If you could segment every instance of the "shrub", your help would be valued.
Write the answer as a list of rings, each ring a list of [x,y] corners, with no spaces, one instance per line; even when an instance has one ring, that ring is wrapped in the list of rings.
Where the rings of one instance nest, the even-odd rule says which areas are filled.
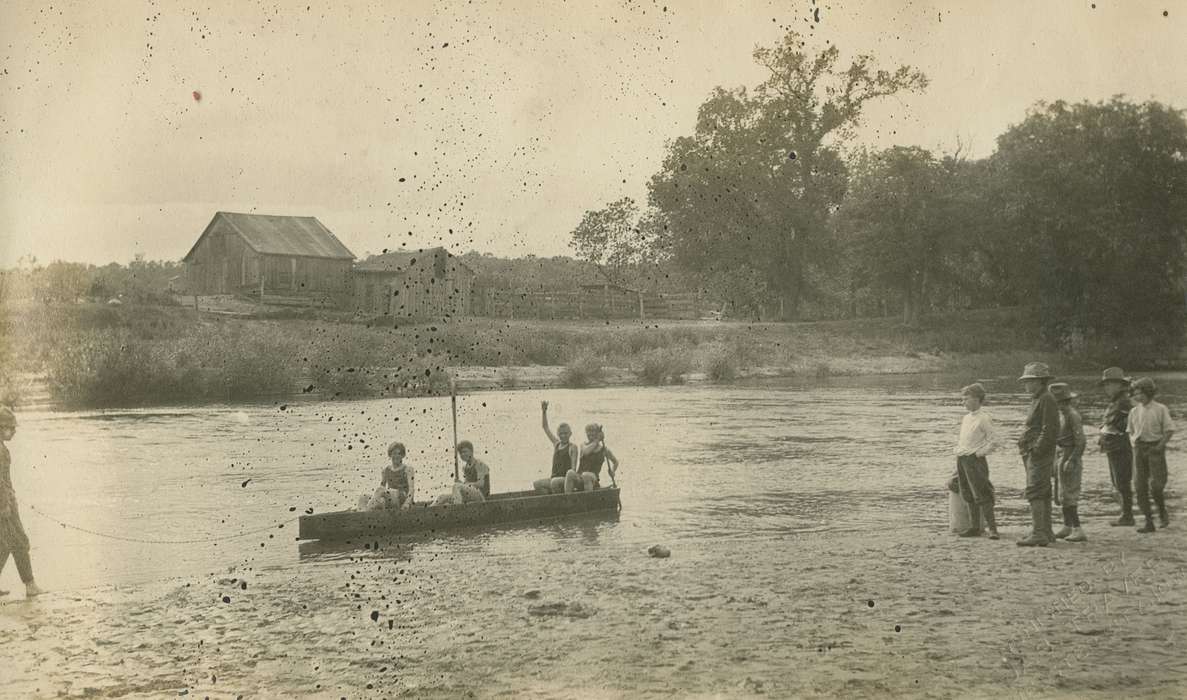
[[[735,353],[723,346],[712,350],[705,358],[704,371],[710,380],[716,382],[728,382],[736,379],[738,372],[738,364]]]
[[[565,386],[571,388],[584,388],[600,382],[604,375],[604,368],[600,358],[590,353],[586,352],[577,356],[566,365],[560,376],[560,382]]]
[[[643,353],[640,366],[636,370],[637,375],[643,383],[651,385],[659,385],[669,383],[683,383],[685,374],[691,369],[688,350],[681,348],[657,348]]]

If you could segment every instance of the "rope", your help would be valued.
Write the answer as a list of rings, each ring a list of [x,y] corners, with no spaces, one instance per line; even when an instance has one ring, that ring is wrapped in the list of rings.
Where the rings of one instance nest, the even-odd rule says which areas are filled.
[[[282,527],[284,525],[297,520],[299,516],[267,526],[226,536],[181,540],[164,540],[129,537],[100,532],[62,521],[42,511],[32,504],[24,504],[31,510],[46,519],[64,528],[74,530],[102,538],[120,541],[145,544],[197,544],[217,542],[236,539],[258,534]]]

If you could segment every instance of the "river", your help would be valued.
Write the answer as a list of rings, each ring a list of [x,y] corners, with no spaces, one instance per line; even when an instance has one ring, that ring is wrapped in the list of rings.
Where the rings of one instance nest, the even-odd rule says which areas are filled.
[[[370,624],[365,613],[394,614],[373,595],[389,573],[394,591],[407,582],[405,607],[432,588],[417,616],[434,609],[442,626],[456,626],[440,600],[462,600],[496,583],[512,601],[531,589],[563,592],[605,561],[625,570],[652,565],[644,549],[659,542],[686,560],[710,560],[721,552],[783,550],[798,540],[905,530],[944,534],[947,519],[945,482],[952,470],[951,450],[961,417],[958,377],[904,376],[735,385],[475,393],[459,397],[459,438],[471,440],[492,470],[494,491],[522,489],[549,470],[550,447],[540,427],[539,401],[549,399],[553,426],[568,420],[579,436],[586,421],[604,424],[608,444],[620,458],[621,517],[463,533],[352,550],[296,544],[296,515],[344,509],[377,484],[389,441],[402,440],[417,471],[418,499],[446,490],[453,479],[449,400],[432,398],[23,414],[13,450],[14,475],[39,580],[61,597],[104,598],[105,590],[208,585],[213,600],[265,594],[228,584],[227,577],[273,581],[273,595],[315,601],[344,617],[339,632]],[[989,460],[1005,523],[1021,527],[1024,476],[1012,444],[1025,412],[1025,398],[1013,380],[993,380],[988,407],[1007,441]],[[349,670],[315,671],[304,661],[288,687],[274,677],[264,685],[277,693],[318,694],[335,683],[359,689]],[[1103,458],[1088,456],[1082,512],[1113,513]],[[677,567],[663,587],[686,591],[712,587],[714,573]],[[1104,405],[1091,378],[1077,378],[1089,438]],[[1180,428],[1187,377],[1165,376],[1161,399],[1170,405]],[[364,604],[334,606],[332,591],[349,591],[366,569],[372,589]],[[522,662],[502,644],[479,645],[493,669]],[[403,689],[458,689],[460,681],[411,675]],[[488,611],[507,610],[507,624],[524,619],[524,605],[505,600]],[[501,682],[508,692],[555,688],[537,679],[521,686],[510,675]],[[578,611],[582,639],[610,633]],[[1179,447],[1172,445],[1172,489],[1181,473]],[[642,680],[631,688],[661,691],[668,680]],[[781,557],[757,556],[748,565],[777,567]],[[12,588],[18,583],[10,563],[0,587]],[[729,683],[763,683],[744,673]],[[779,577],[777,568],[753,575]],[[318,635],[317,619],[306,629]]]

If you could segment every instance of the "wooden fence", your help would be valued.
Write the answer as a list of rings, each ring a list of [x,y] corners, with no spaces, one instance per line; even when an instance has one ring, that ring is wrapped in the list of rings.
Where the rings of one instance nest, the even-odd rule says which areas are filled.
[[[549,292],[535,292],[485,289],[474,291],[473,315],[502,318],[566,319],[698,319],[708,316],[719,308],[703,295],[694,292],[669,294],[631,292],[627,293],[605,293],[601,290]]]

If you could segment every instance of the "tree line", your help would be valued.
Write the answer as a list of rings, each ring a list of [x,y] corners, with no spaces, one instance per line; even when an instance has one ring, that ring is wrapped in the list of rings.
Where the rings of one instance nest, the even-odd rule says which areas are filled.
[[[727,302],[737,316],[785,319],[900,314],[908,325],[932,311],[1011,305],[1037,306],[1044,337],[1053,346],[1074,350],[1123,347],[1157,352],[1181,347],[1187,313],[1184,278],[1187,243],[1187,124],[1182,111],[1154,101],[1134,102],[1119,96],[1103,102],[1040,102],[996,139],[996,150],[985,159],[900,145],[881,151],[847,147],[868,105],[880,99],[927,89],[927,77],[913,67],[881,68],[866,54],[843,65],[836,45],[815,51],[793,32],[775,47],[754,50],[767,78],[755,87],[717,88],[699,108],[693,133],[670,140],[660,170],[649,179],[645,204],[625,198],[586,213],[571,235],[576,252],[610,279],[642,286],[656,277],[689,279]]]

